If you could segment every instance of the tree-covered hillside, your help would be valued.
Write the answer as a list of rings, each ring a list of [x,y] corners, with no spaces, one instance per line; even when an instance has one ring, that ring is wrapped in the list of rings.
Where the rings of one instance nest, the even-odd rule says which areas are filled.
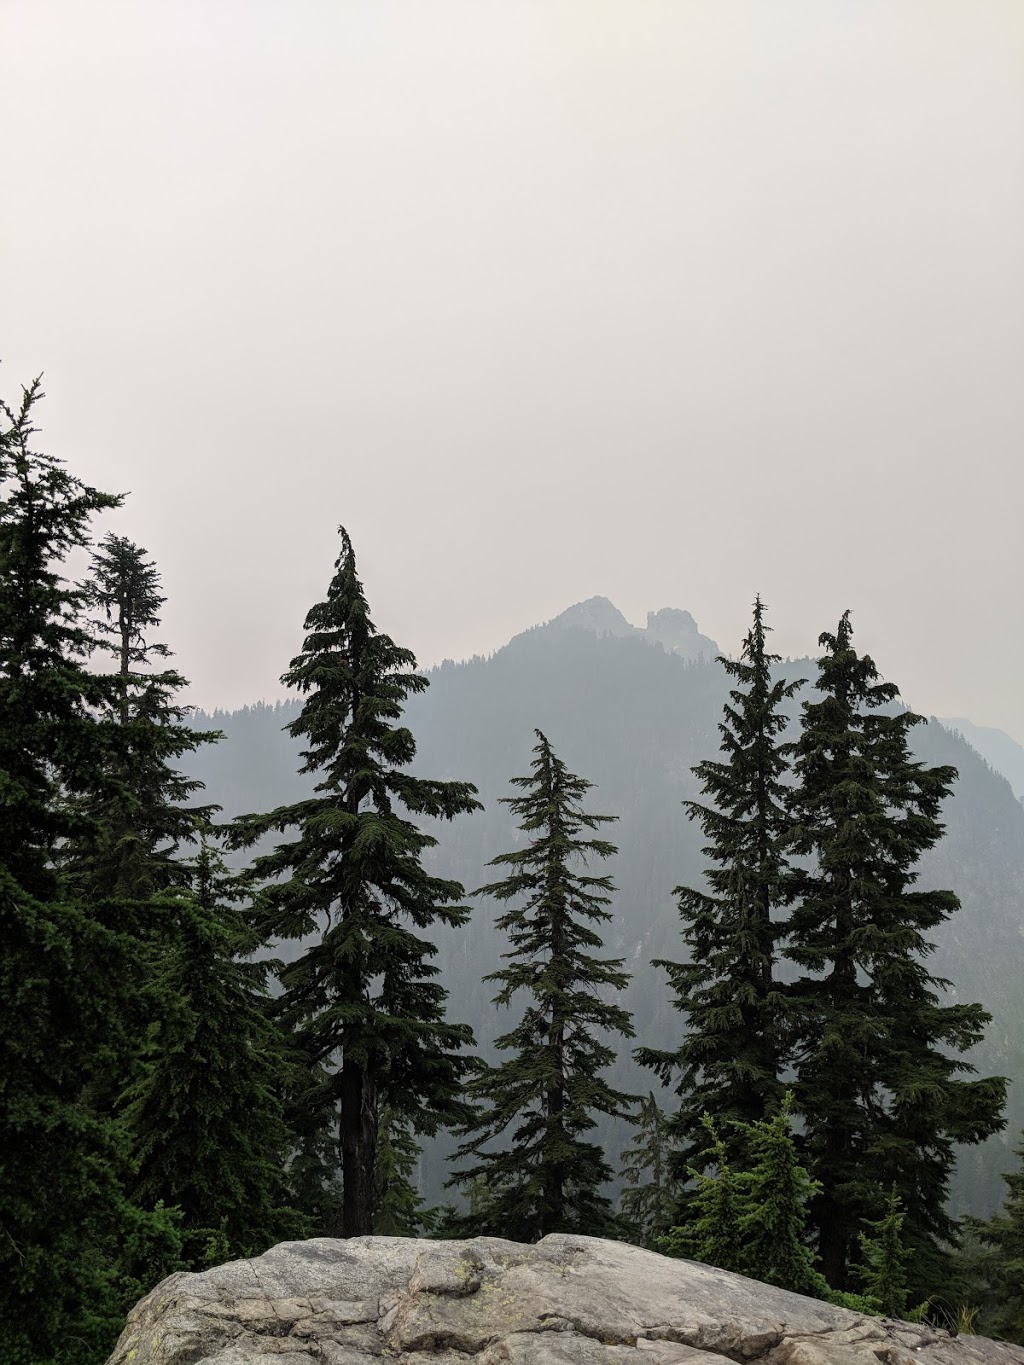
[[[620,851],[609,868],[618,889],[605,939],[607,955],[624,958],[632,978],[622,1002],[632,1013],[639,1045],[670,1047],[679,1024],[663,972],[649,964],[656,958],[679,958],[680,946],[674,887],[703,881],[702,834],[686,817],[681,802],[700,796],[692,767],[718,752],[718,726],[728,681],[720,664],[688,661],[641,637],[598,635],[587,629],[537,629],[519,636],[491,657],[441,665],[430,673],[430,689],[408,701],[406,717],[417,739],[416,771],[474,782],[485,812],[433,830],[440,843],[427,857],[431,871],[474,887],[488,880],[487,862],[516,845],[515,821],[498,799],[509,794],[508,778],[525,769],[536,728],[548,735],[569,767],[594,781],[599,809],[618,818],[615,841]],[[990,1213],[1004,1197],[1000,1173],[1012,1166],[1012,1142],[1024,1123],[1024,996],[1019,987],[1024,940],[1024,810],[1009,786],[962,738],[933,721],[910,732],[915,755],[929,765],[952,764],[960,771],[952,797],[945,804],[946,835],[922,860],[921,884],[956,890],[963,909],[937,930],[931,973],[954,981],[957,1000],[982,1002],[994,1016],[988,1035],[973,1058],[981,1073],[1011,1076],[1006,1130],[965,1155],[954,1185],[953,1212]],[[224,739],[191,755],[190,769],[229,816],[291,802],[309,790],[297,773],[296,745],[281,728],[298,714],[292,703],[196,717],[195,724],[224,730]],[[486,1057],[511,1022],[491,1005],[493,987],[482,979],[498,966],[503,945],[489,908],[481,902],[467,928],[438,929],[439,964],[451,995],[449,1017],[471,1024]],[[631,1045],[622,1049],[610,1080],[622,1090],[646,1091],[654,1078],[636,1068]],[[448,1157],[435,1146],[425,1154],[424,1172],[430,1196],[438,1196]],[[618,1152],[630,1136],[626,1126],[609,1121],[599,1134],[608,1152]],[[784,663],[785,677],[815,679],[813,660]],[[814,690],[810,681],[792,701],[793,715]]]

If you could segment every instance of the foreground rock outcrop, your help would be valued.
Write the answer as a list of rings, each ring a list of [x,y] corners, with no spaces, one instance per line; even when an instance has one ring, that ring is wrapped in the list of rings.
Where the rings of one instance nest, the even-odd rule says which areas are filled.
[[[695,1263],[670,1259],[631,1246],[584,1237],[552,1235],[533,1247],[491,1238],[449,1242],[367,1237],[343,1241],[321,1239],[279,1245],[258,1258],[230,1263],[199,1274],[173,1274],[136,1306],[108,1365],[367,1365],[374,1360],[419,1365],[514,1365],[718,1365],[727,1360],[782,1365],[1024,1365],[1024,1349],[973,1337],[950,1338],[944,1331],[866,1317]]]

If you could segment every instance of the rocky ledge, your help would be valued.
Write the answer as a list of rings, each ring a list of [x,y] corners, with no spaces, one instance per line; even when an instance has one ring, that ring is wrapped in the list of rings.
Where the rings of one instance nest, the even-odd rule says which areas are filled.
[[[533,1247],[493,1238],[450,1242],[371,1237],[281,1244],[256,1259],[233,1262],[202,1273],[172,1275],[136,1306],[108,1365],[362,1365],[381,1360],[417,1365],[513,1365],[721,1365],[723,1360],[787,1365],[1024,1365],[1024,1349],[974,1337],[952,1338],[943,1331],[853,1313],[696,1263],[671,1259],[627,1245],[583,1237],[553,1234]]]

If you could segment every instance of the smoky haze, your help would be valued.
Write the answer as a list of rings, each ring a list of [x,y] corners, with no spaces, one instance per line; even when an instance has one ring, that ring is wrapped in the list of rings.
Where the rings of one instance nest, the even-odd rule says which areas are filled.
[[[857,639],[917,708],[1024,733],[1024,648],[1019,618],[1024,316],[1024,11],[1016,0],[575,0],[278,0],[6,1],[3,7],[2,390],[45,370],[44,447],[89,481],[132,496],[110,523],[156,556],[169,597],[164,631],[202,706],[231,706],[281,693],[276,680],[300,642],[302,616],[327,586],[340,521],[351,531],[376,621],[426,662],[484,652],[580,598],[605,594],[638,624],[649,607],[684,606],[727,650],[737,649],[756,590],[769,602],[777,650],[804,655],[850,606]]]

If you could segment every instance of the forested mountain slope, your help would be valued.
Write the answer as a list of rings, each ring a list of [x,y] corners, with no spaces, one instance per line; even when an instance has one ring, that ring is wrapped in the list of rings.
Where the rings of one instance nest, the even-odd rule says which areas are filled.
[[[960,732],[996,772],[1006,777],[1019,800],[1024,800],[1024,747],[1004,731],[993,727],[978,725],[963,717],[949,718],[940,718],[941,723],[948,729]]]
[[[465,779],[477,784],[485,811],[440,827],[430,870],[457,877],[470,889],[490,879],[487,860],[517,844],[514,823],[498,798],[509,794],[508,778],[527,772],[535,727],[544,730],[570,768],[595,782],[592,810],[620,817],[608,834],[621,850],[608,866],[619,890],[606,942],[609,956],[623,956],[634,977],[624,1002],[634,1015],[638,1044],[669,1046],[679,1026],[663,973],[650,965],[652,958],[679,956],[675,886],[702,878],[701,837],[682,811],[681,802],[698,794],[691,766],[716,752],[726,678],[720,665],[670,653],[643,632],[598,635],[590,628],[528,630],[489,658],[444,664],[430,673],[431,687],[408,706],[407,717],[419,747],[416,767],[432,777]],[[1011,1076],[1007,1130],[964,1156],[954,1190],[954,1208],[986,1214],[1002,1201],[1001,1171],[1012,1167],[1011,1146],[1024,1121],[1024,809],[1008,785],[962,737],[933,721],[911,732],[916,753],[925,763],[953,763],[961,774],[946,810],[947,834],[922,865],[922,882],[957,891],[963,910],[939,930],[932,971],[953,981],[956,998],[984,1002],[994,1022],[974,1060],[981,1071]],[[196,717],[196,724],[224,730],[224,741],[192,756],[192,769],[228,816],[290,802],[309,788],[297,772],[296,746],[282,729],[298,708],[288,703]],[[450,1016],[471,1023],[484,1051],[510,1023],[490,1005],[495,986],[481,979],[497,967],[504,945],[492,925],[494,908],[481,902],[469,928],[439,933],[439,964],[451,994]],[[613,1079],[623,1089],[645,1093],[654,1078],[634,1066],[629,1047],[620,1056]],[[428,1153],[428,1193],[439,1194],[443,1152]],[[629,1132],[622,1125],[601,1134],[614,1161]],[[813,659],[786,663],[786,675],[814,679]]]

